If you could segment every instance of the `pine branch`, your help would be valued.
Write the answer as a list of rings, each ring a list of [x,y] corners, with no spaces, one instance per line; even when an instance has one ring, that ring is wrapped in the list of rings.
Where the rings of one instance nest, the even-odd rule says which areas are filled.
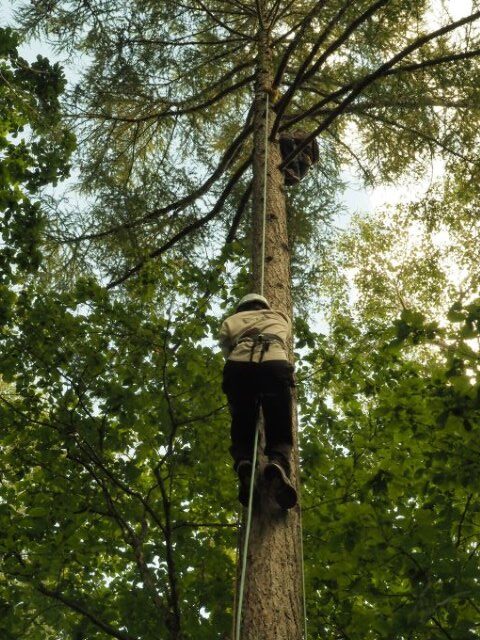
[[[213,184],[220,178],[230,165],[238,156],[242,150],[243,144],[246,139],[250,134],[253,128],[249,123],[250,119],[250,113],[245,127],[225,152],[216,169],[213,173],[198,189],[186,196],[166,206],[152,211],[140,218],[99,232],[86,234],[78,237],[64,240],[67,243],[76,243],[88,240],[99,239],[114,233],[136,227],[152,221],[174,211],[178,214],[191,204],[192,204],[208,191]]]
[[[116,629],[104,621],[91,611],[83,604],[78,601],[66,596],[59,591],[50,589],[41,583],[35,587],[38,591],[47,597],[54,599],[87,618],[97,627],[110,636],[116,638],[119,640],[139,640],[138,638],[120,630]]]
[[[358,166],[360,170],[363,174],[365,182],[372,182],[372,175],[368,168],[364,165],[359,157],[348,144],[344,142],[341,138],[331,131],[327,129],[327,133],[341,146],[349,153],[355,161]]]
[[[456,54],[451,54],[416,63],[401,66],[395,69],[391,69],[385,73],[385,77],[402,73],[419,70],[423,70],[433,66],[436,66],[457,61],[471,59],[480,56],[480,49],[475,49],[473,50]]]
[[[441,96],[422,96],[417,99],[405,100],[402,99],[398,100],[394,97],[388,100],[384,98],[377,100],[362,101],[351,105],[344,111],[347,113],[358,114],[362,114],[371,109],[396,108],[416,110],[422,107],[435,107],[447,109],[456,109],[454,110],[464,109],[473,110],[480,109],[480,101],[477,105],[473,101],[467,100],[456,100],[446,99]],[[332,113],[333,107],[319,110],[316,115],[328,115]]]
[[[287,15],[290,10],[295,4],[298,0],[290,0],[290,1],[286,3],[285,7],[277,14],[276,19],[277,22]],[[288,33],[290,33],[297,29],[299,25],[297,25]],[[302,20],[299,24],[304,20],[302,18]]]
[[[362,91],[372,84],[378,79],[383,76],[395,65],[413,52],[419,49],[427,43],[466,24],[473,22],[480,17],[480,10],[468,16],[463,18],[426,35],[419,37],[416,40],[364,78],[355,85],[351,92],[314,131],[307,136],[304,140],[282,163],[281,168],[286,166],[315,138],[323,131],[327,129],[334,120],[346,111],[349,106]]]
[[[273,5],[271,9],[267,14],[267,16],[268,28],[271,30],[276,22],[279,13],[281,2],[281,0],[274,0]]]
[[[210,67],[221,60],[232,57],[232,55],[242,51],[244,47],[244,43],[242,43],[233,48],[229,48],[212,57],[205,57],[199,61],[199,63],[192,67],[181,67],[185,68],[185,72],[177,75],[168,81],[155,85],[160,88],[168,88],[179,83],[179,81],[190,81],[193,75],[198,74],[206,68],[207,68],[206,73],[210,73]],[[204,92],[208,92],[214,86],[218,86],[219,82],[217,81],[212,85],[211,83]],[[226,75],[232,75],[232,69]]]
[[[256,39],[252,36],[244,33],[233,28],[224,22],[205,5],[202,0],[194,0],[199,4],[201,8],[210,18],[213,22],[233,35],[238,35],[241,39],[249,41],[253,41]],[[190,7],[194,11],[198,11],[198,8]]]
[[[251,157],[249,157],[237,170],[228,183],[216,204],[208,214],[190,224],[179,232],[163,245],[150,253],[136,265],[130,269],[122,276],[112,281],[107,285],[107,289],[111,289],[121,284],[140,271],[147,262],[160,256],[183,239],[193,232],[203,227],[219,213],[232,190],[240,178],[245,172],[251,163]]]
[[[444,151],[470,164],[475,163],[476,160],[463,155],[451,148],[441,141],[417,129],[412,128],[395,121],[376,114],[367,113],[363,113],[362,116],[382,123],[388,126],[406,131],[413,134],[418,138],[420,138],[434,145],[439,147]]]
[[[390,0],[378,0],[347,27],[339,38],[329,45],[313,66],[309,70],[308,67],[321,46],[346,11],[351,6],[351,2],[347,1],[329,23],[316,42],[311,52],[302,65],[292,83],[293,84],[276,106],[277,116],[272,131],[272,136],[274,136],[278,130],[280,125],[281,119],[298,88],[313,75],[314,75],[328,58],[343,45],[354,31],[384,5]]]
[[[256,17],[262,30],[263,31],[264,31],[266,27],[264,21],[262,9],[260,5],[260,0],[255,0],[256,12]]]
[[[234,217],[231,224],[225,241],[225,246],[231,243],[235,240],[235,236],[251,195],[253,184],[252,179],[247,186],[241,197]],[[208,301],[216,291],[214,289],[211,283],[208,283],[201,297],[201,301]],[[228,405],[223,405],[218,409],[216,409],[207,416],[212,415],[224,409]],[[218,265],[214,270],[220,273],[221,269]],[[200,418],[196,418],[191,420],[194,421]]]
[[[167,115],[179,115],[180,109],[188,109],[195,106],[195,102],[212,93],[217,87],[221,87],[233,77],[240,72],[254,65],[253,61],[247,61],[239,64],[234,67],[213,83],[193,96],[186,97],[185,99],[176,101],[163,98],[157,101],[170,108],[170,112],[166,109],[139,117],[133,117],[129,118],[125,117],[116,117],[109,114],[99,114],[84,112],[81,116],[95,118],[101,118],[107,120],[117,120],[121,122],[135,122],[158,118]],[[150,97],[143,95],[137,95],[139,104],[143,106],[144,102]],[[70,117],[81,117],[73,113]]]
[[[73,116],[76,118],[87,119],[99,119],[103,121],[108,121],[126,123],[142,123],[151,120],[157,120],[173,117],[177,117],[191,114],[200,111],[218,102],[238,89],[244,87],[254,80],[256,74],[251,74],[223,90],[208,100],[188,107],[172,109],[159,112],[150,113],[146,115],[138,117],[127,117],[115,116],[107,114],[99,114],[87,112],[79,116]],[[251,65],[249,64],[244,64],[243,67]]]
[[[322,109],[330,102],[334,102],[340,97],[356,86],[362,79],[345,85],[331,94],[326,94],[312,86],[304,87],[300,90],[307,91],[323,96],[322,101],[313,106],[308,110],[293,116],[286,116],[284,125],[280,127],[281,130],[293,126],[308,117],[318,115],[322,113]],[[463,53],[452,54],[390,69],[383,74],[379,79],[419,70],[425,70],[431,67],[463,60],[475,58],[480,56],[480,49],[477,49]]]
[[[273,87],[279,87],[281,83],[289,61],[295,50],[299,45],[306,31],[317,14],[325,5],[328,0],[319,0],[307,15],[300,25],[299,31],[298,32],[287,48],[278,66],[273,83]]]
[[[225,241],[227,245],[228,244],[232,243],[235,239],[238,228],[246,208],[252,192],[253,183],[254,182],[250,181],[239,202],[236,213],[233,219],[228,233]]]
[[[231,16],[239,16],[243,19],[245,16],[245,9],[240,10],[229,8],[221,8],[217,5],[214,9],[215,13],[220,15]],[[226,0],[225,4],[229,7],[233,4],[230,0]],[[255,15],[255,13],[251,8],[246,12],[251,15]],[[192,7],[193,12],[196,9]]]
[[[182,38],[174,39],[144,38],[125,38],[120,37],[118,45],[134,45],[136,44],[149,46],[156,45],[163,47],[202,46],[223,46],[241,42],[243,43],[243,39],[238,38],[229,38],[214,40],[193,40],[195,39],[186,40]],[[191,38],[199,34],[211,33],[211,29],[205,29],[193,34],[189,34],[190,39]]]
[[[301,79],[301,82],[305,82],[317,73],[326,60],[344,44],[348,39],[361,25],[367,21],[380,9],[391,0],[378,0],[347,27],[341,36],[331,44],[310,69],[308,69]]]
[[[250,7],[244,3],[239,0],[230,0],[231,3],[234,4],[240,8],[246,13],[248,14],[255,15],[255,11]]]

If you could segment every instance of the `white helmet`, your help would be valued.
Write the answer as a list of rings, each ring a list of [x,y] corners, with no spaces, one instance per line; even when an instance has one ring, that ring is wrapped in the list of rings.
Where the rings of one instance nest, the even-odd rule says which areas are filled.
[[[263,305],[265,308],[270,309],[270,305],[268,301],[264,296],[255,293],[251,293],[244,296],[239,302],[237,308],[238,309],[247,304],[253,302],[257,302]]]

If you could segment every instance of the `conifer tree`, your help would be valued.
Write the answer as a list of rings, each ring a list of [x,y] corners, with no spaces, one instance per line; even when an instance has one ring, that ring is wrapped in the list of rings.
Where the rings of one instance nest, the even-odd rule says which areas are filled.
[[[475,183],[479,165],[474,153],[479,112],[478,73],[479,38],[475,26],[480,10],[455,21],[446,14],[438,26],[429,14],[429,3],[387,0],[348,2],[321,0],[187,0],[183,2],[108,2],[40,1],[21,10],[20,18],[27,33],[46,34],[60,49],[84,55],[85,71],[66,104],[79,138],[80,184],[89,201],[85,212],[62,210],[53,223],[48,242],[57,244],[69,268],[58,279],[66,289],[66,274],[87,270],[132,311],[141,312],[143,302],[129,305],[128,296],[138,283],[166,291],[169,275],[181,264],[187,281],[194,270],[186,256],[195,256],[210,234],[215,234],[219,266],[233,259],[241,263],[240,250],[249,248],[251,281],[239,285],[259,287],[264,191],[266,185],[267,228],[265,252],[265,293],[274,306],[292,315],[292,257],[297,249],[290,239],[294,206],[287,210],[278,134],[299,127],[321,142],[321,169],[334,181],[342,158],[353,157],[366,182],[393,179],[406,170],[419,170],[431,152],[440,152],[448,168],[463,167],[465,183]],[[153,636],[157,623],[168,640],[195,637],[191,624],[186,626],[179,575],[186,581],[187,571],[176,553],[171,505],[161,464],[154,474],[163,507],[157,512],[146,499],[147,481],[138,491],[130,489],[137,469],[111,457],[112,470],[91,449],[80,440],[79,451],[67,447],[71,460],[96,479],[108,508],[93,500],[98,516],[112,518],[134,557],[134,564],[148,593],[144,603],[160,616],[142,632],[142,621],[134,617],[126,631],[120,595],[105,617],[82,599],[63,593],[61,580],[54,589],[41,577],[31,576],[36,592],[74,612],[97,632],[122,639]],[[302,635],[299,511],[281,515],[265,502],[266,508],[255,513],[249,558],[242,640],[300,639]],[[148,528],[154,524],[163,534],[166,572],[159,578],[144,558]],[[93,297],[98,307],[90,319],[100,333],[102,313],[115,309],[104,290],[84,283],[75,293],[77,303]],[[88,404],[95,393],[107,395],[111,407],[120,391],[102,382],[73,393]],[[108,345],[100,339],[82,361],[91,373],[105,365],[97,352]],[[153,330],[124,315],[118,325],[138,332],[138,352],[146,351],[140,336]],[[171,453],[177,421],[164,378],[165,406],[172,428],[165,455]],[[177,340],[166,321],[160,361],[167,368],[168,344]],[[91,408],[84,420],[103,444],[103,427]],[[321,199],[322,181],[311,176],[308,197]],[[139,511],[138,521],[131,525],[125,501],[132,499]],[[73,321],[71,331],[82,350],[83,322]],[[67,416],[74,400],[62,397],[58,414]],[[352,129],[361,141],[360,150],[350,141]],[[184,296],[193,291],[184,281],[179,288]],[[137,361],[124,344],[132,370]],[[298,453],[296,449],[294,479],[299,480]],[[129,400],[132,417],[137,411],[133,394]],[[308,220],[300,215],[300,226],[308,229]],[[219,284],[215,272],[207,288]],[[122,495],[116,503],[114,489]]]

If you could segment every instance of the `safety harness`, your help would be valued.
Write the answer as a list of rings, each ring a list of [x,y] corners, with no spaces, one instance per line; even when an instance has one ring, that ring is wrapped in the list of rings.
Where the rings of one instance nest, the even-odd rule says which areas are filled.
[[[284,340],[275,334],[257,332],[253,331],[247,335],[242,336],[238,339],[235,342],[232,350],[241,343],[251,342],[250,359],[249,361],[252,362],[255,353],[255,349],[259,346],[261,346],[259,361],[261,363],[265,354],[269,350],[271,343],[278,343],[286,351],[286,346]]]

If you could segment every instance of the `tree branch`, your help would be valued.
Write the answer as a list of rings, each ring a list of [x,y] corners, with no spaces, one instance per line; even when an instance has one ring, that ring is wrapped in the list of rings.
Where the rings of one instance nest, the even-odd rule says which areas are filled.
[[[444,636],[450,640],[453,640],[452,636],[451,636],[436,618],[433,615],[429,617],[440,630],[443,634]]]
[[[265,24],[263,16],[262,9],[260,5],[260,0],[255,0],[256,12],[256,16],[258,20],[260,26],[263,32],[265,29]]]
[[[149,514],[162,533],[165,535],[165,526],[158,515],[147,502],[144,497],[140,492],[134,490],[122,481],[117,478],[96,453],[95,449],[87,442],[83,442],[77,439],[77,443],[80,449],[87,457],[90,462],[103,472],[104,475],[119,489],[131,498],[134,498],[140,502],[143,507]],[[83,460],[75,460],[84,465],[91,475],[99,482],[98,476],[92,470]]]
[[[448,153],[457,157],[468,163],[473,163],[476,161],[452,149],[442,142],[434,137],[402,124],[379,115],[367,113],[362,113],[362,116],[381,122],[387,125],[413,133],[416,136],[441,148]]]
[[[254,37],[237,30],[231,27],[221,20],[211,11],[206,6],[201,0],[195,0],[200,6],[203,11],[210,17],[212,21],[233,35],[237,35],[244,40],[253,41],[256,39]]]
[[[290,0],[290,1],[286,3],[284,7],[281,11],[277,13],[276,18],[275,16],[276,21],[280,21],[283,17],[287,15],[290,10],[295,4],[298,0]],[[284,35],[288,35],[299,27],[299,24],[297,24],[288,32]],[[301,20],[300,23],[302,22]]]
[[[188,195],[164,207],[152,211],[141,218],[112,227],[104,231],[100,231],[95,233],[90,233],[74,238],[66,239],[65,243],[76,243],[88,240],[99,239],[107,236],[113,233],[133,228],[144,224],[173,211],[179,213],[207,192],[214,183],[220,178],[231,163],[239,154],[247,137],[249,136],[253,128],[249,122],[250,118],[248,116],[247,123],[244,128],[225,152],[213,174],[196,190]]]
[[[324,7],[328,0],[318,0],[318,1],[304,19],[301,24],[298,32],[287,48],[278,66],[273,83],[273,87],[278,87],[281,83],[289,61],[293,53],[300,43],[307,29],[318,12]]]
[[[158,257],[191,233],[202,227],[215,217],[219,212],[237,182],[251,163],[251,157],[249,157],[237,170],[228,183],[216,204],[208,214],[190,224],[179,232],[163,245],[157,249],[151,252],[142,260],[129,270],[122,276],[112,281],[107,285],[107,289],[113,288],[124,282],[132,276],[139,272],[148,261]]]
[[[346,113],[361,114],[370,109],[397,108],[417,110],[421,107],[435,107],[449,109],[469,109],[471,110],[480,109],[480,103],[477,105],[467,100],[460,101],[447,99],[437,96],[423,96],[416,99],[409,100],[397,99],[393,96],[391,100],[384,99],[358,102],[348,107],[345,111]],[[316,114],[319,115],[327,115],[332,112],[332,108],[324,108]]]
[[[119,640],[139,640],[138,638],[120,630],[116,629],[101,619],[95,614],[87,609],[85,605],[69,597],[64,595],[58,591],[50,589],[41,583],[35,586],[39,592],[48,597],[56,600],[60,602],[88,619],[96,626],[110,636],[116,638]]]
[[[274,0],[273,5],[267,15],[268,28],[271,30],[273,27],[276,21],[278,16],[281,3],[281,0]]]
[[[167,323],[163,333],[163,356],[162,375],[163,391],[167,405],[168,413],[170,420],[170,432],[168,436],[168,443],[166,448],[166,452],[161,461],[154,470],[154,474],[156,478],[156,471],[172,453],[174,441],[179,424],[176,418],[171,395],[169,391],[168,370],[168,357],[170,353],[168,342],[171,323],[171,305],[169,310]]]
[[[228,244],[232,243],[234,240],[240,223],[249,200],[252,192],[253,183],[254,182],[250,181],[239,202],[236,213],[233,219],[228,233],[225,242]]]
[[[279,129],[281,119],[299,86],[307,80],[318,71],[322,64],[338,49],[339,49],[350,36],[362,23],[366,21],[379,9],[390,0],[378,0],[374,4],[349,25],[344,31],[341,36],[328,46],[313,66],[308,71],[308,66],[313,59],[320,47],[346,11],[351,6],[351,2],[346,2],[341,8],[335,17],[329,23],[318,39],[314,47],[309,55],[302,65],[293,81],[292,86],[278,103],[277,116],[272,131],[272,138]]]
[[[363,90],[369,86],[379,78],[385,75],[393,66],[418,49],[430,41],[454,30],[461,26],[473,22],[480,17],[480,10],[468,16],[463,18],[426,35],[420,37],[371,73],[355,84],[351,92],[314,131],[307,136],[303,141],[284,161],[281,166],[282,169],[289,164],[303,149],[309,145],[312,140],[329,127],[336,118],[340,116]]]
[[[220,40],[185,40],[181,39],[173,40],[166,40],[151,38],[153,39],[143,38],[131,38],[127,39],[121,39],[119,44],[124,45],[139,44],[148,46],[152,45],[177,47],[184,46],[214,46],[227,45],[240,42],[243,42],[243,39],[237,38],[228,38]],[[207,31],[203,31],[200,33],[204,33]]]
[[[178,423],[178,426],[183,426],[204,420],[217,414],[221,412],[228,407],[228,403],[226,403],[214,409],[207,413],[202,415],[196,416],[183,420]]]
[[[469,508],[470,503],[472,499],[473,495],[471,492],[470,494],[468,494],[465,506],[459,522],[457,530],[457,539],[455,545],[457,549],[460,545],[461,541],[462,528]]]
[[[363,173],[365,182],[372,182],[373,177],[371,173],[368,168],[364,166],[362,162],[358,156],[353,150],[353,149],[338,136],[331,131],[327,130],[327,133],[339,144],[351,155],[357,164],[361,172]]]
[[[239,0],[230,0],[231,3],[234,4],[244,11],[244,12],[249,14],[253,16],[254,14],[255,16],[255,11],[250,7]]]
[[[226,88],[203,102],[180,108],[181,105],[193,99],[189,98],[183,102],[175,103],[173,102],[169,103],[169,107],[176,106],[175,110],[171,108],[163,111],[159,111],[136,117],[118,116],[108,114],[87,112],[77,115],[69,116],[72,118],[81,119],[88,118],[88,119],[126,123],[142,123],[151,120],[158,120],[166,118],[189,115],[210,106],[220,101],[225,97],[251,82],[255,78],[255,74],[251,74]],[[242,69],[252,65],[249,63],[243,63],[230,72],[226,74],[223,78],[213,85],[206,91],[202,92],[195,97],[196,100],[203,93],[211,92],[211,89],[226,81],[233,75]]]
[[[172,534],[171,507],[170,499],[167,495],[164,482],[158,467],[154,470],[160,490],[164,509],[166,524],[166,531],[165,540],[166,552],[167,570],[170,589],[170,606],[173,613],[175,637],[179,634],[181,626],[181,620],[179,598],[174,555],[172,541]]]
[[[480,49],[476,49],[456,54],[451,54],[416,63],[404,65],[388,71],[384,74],[386,77],[397,74],[407,72],[426,69],[430,67],[462,60],[466,60],[480,56]]]
[[[302,83],[315,75],[326,60],[346,42],[352,33],[354,33],[358,27],[368,20],[380,9],[391,0],[378,0],[347,27],[341,36],[331,44],[319,58],[311,68],[307,70],[301,79]]]
[[[195,522],[179,522],[172,526],[172,530],[174,530],[186,527],[195,529],[200,528],[237,528],[239,523],[225,523],[203,522],[199,523]]]
[[[308,117],[321,114],[324,107],[330,102],[334,102],[340,97],[356,86],[362,79],[345,85],[331,94],[326,94],[320,90],[313,86],[303,87],[302,90],[311,92],[323,96],[323,100],[306,111],[293,116],[288,116],[285,120],[285,124],[279,128],[284,129],[293,126]],[[461,60],[466,60],[480,56],[480,49],[476,49],[468,52],[453,54],[436,58],[391,69],[385,72],[379,79],[400,74],[418,70],[425,70],[431,67],[449,63]]]

